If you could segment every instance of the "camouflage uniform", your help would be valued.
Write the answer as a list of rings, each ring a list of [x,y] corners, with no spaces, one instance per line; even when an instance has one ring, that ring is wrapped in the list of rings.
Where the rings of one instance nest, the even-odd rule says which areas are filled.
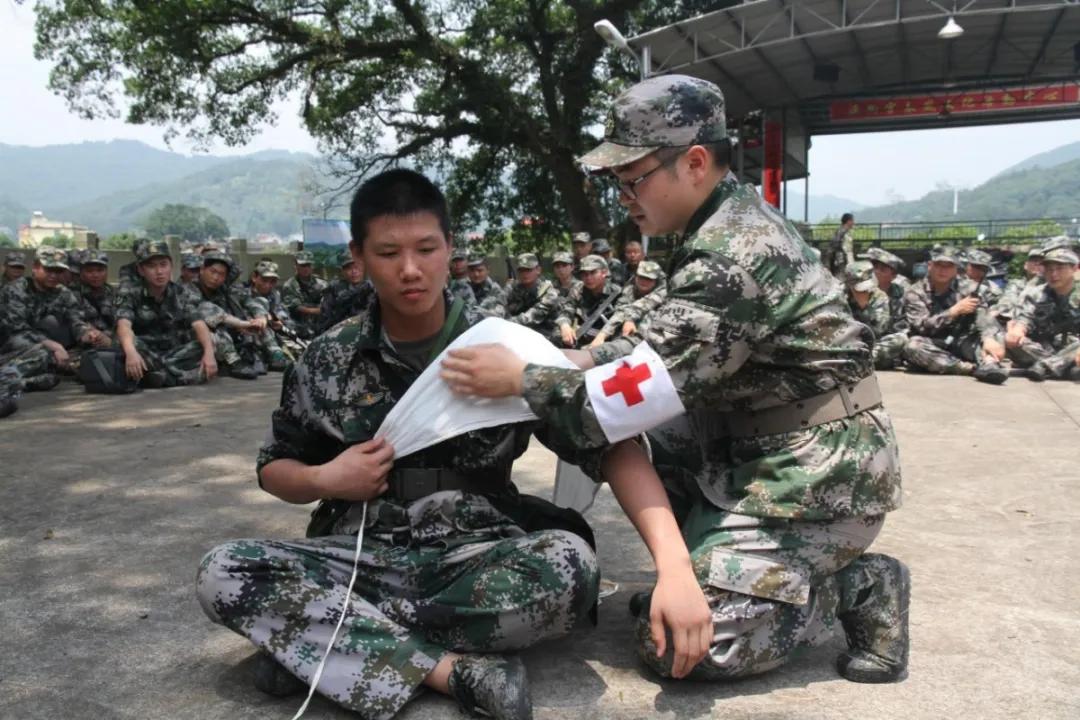
[[[24,268],[24,277],[26,265],[22,255],[15,252],[8,252],[5,258],[5,272],[0,274],[0,288],[7,284],[14,281],[7,278],[6,268],[11,267],[17,267]]]
[[[364,280],[354,285],[342,278],[338,278],[331,282],[323,295],[321,303],[321,324],[324,331],[342,321],[359,313],[371,300],[374,295],[374,289],[369,281]]]
[[[239,320],[246,320],[268,316],[268,307],[252,298],[250,293],[242,286],[225,283],[213,291],[206,288],[200,279],[194,283],[194,293],[200,318],[213,333],[216,359],[219,364],[233,366],[240,362],[242,355],[247,355],[246,360],[251,363],[267,354],[280,351],[272,332],[255,335],[232,330],[227,326],[226,321],[230,316]],[[231,272],[234,262],[226,255],[215,250],[203,255],[204,267],[207,262],[222,262]]]
[[[996,364],[982,351],[982,340],[995,337],[998,327],[991,317],[985,304],[981,303],[972,315],[949,318],[948,310],[963,298],[976,295],[977,284],[966,278],[955,278],[943,295],[934,295],[928,276],[912,286],[905,294],[905,316],[910,328],[911,336],[904,351],[904,358],[910,365],[928,372],[943,374],[969,374],[982,371]],[[931,259],[947,257],[939,254]]]
[[[552,281],[555,288],[564,302],[574,288],[582,283],[573,276],[568,286],[561,285],[557,277]],[[575,265],[574,259],[571,253],[563,251],[554,253],[552,263],[555,264],[562,263]]]
[[[602,238],[593,239],[592,253],[603,257],[608,265],[610,279],[615,284],[621,286],[625,285],[632,276],[627,274],[627,269],[624,263],[616,258],[611,257],[612,250],[606,239]]]
[[[475,307],[480,314],[486,317],[492,317],[505,318],[507,314],[506,305],[506,294],[504,289],[494,280],[489,275],[482,284],[468,283],[475,299]],[[485,258],[481,256],[473,256],[468,263],[470,267],[486,264]]]
[[[508,478],[512,462],[525,451],[532,433],[566,458],[596,468],[599,455],[571,450],[534,422],[473,431],[397,460],[394,472],[404,468],[444,468],[471,476],[480,484],[473,493],[444,489],[408,502],[390,492],[369,503],[358,579],[341,636],[332,651],[318,688],[322,694],[369,719],[392,718],[417,692],[423,680],[448,652],[500,652],[516,650],[565,633],[595,604],[599,571],[589,541],[552,523],[552,515],[567,515],[542,500],[519,495]],[[342,603],[355,549],[361,505],[343,503],[326,536],[302,540],[239,540],[216,547],[201,561],[196,593],[208,617],[257,643],[297,677],[309,682],[322,655]],[[421,369],[405,362],[381,331],[377,299],[366,310],[316,338],[298,364],[286,374],[280,407],[273,414],[271,432],[258,457],[258,470],[276,460],[290,458],[311,465],[325,463],[350,446],[371,439],[389,410],[419,375]],[[474,309],[466,310],[456,332],[480,320]],[[588,532],[580,516],[570,513],[577,526]]]
[[[0,363],[0,418],[8,416],[15,412],[24,387],[22,375],[14,365]]]
[[[1041,275],[1036,275],[1030,278],[1015,278],[1008,281],[999,299],[992,309],[996,318],[1006,322],[1015,318],[1015,314],[1019,311],[1023,295],[1031,289],[1043,286],[1046,279]]]
[[[316,308],[320,307],[322,295],[328,287],[326,280],[313,276],[305,281],[295,276],[286,281],[282,287],[281,292],[283,303],[290,312],[296,325],[298,335],[303,339],[309,339],[317,335],[320,327],[321,321],[319,316],[299,313],[299,308],[304,307]],[[310,252],[303,251],[296,254],[296,265],[312,265],[313,257]]]
[[[296,333],[295,324],[281,297],[280,291],[275,287],[266,295],[259,295],[253,283],[249,281],[242,286],[254,302],[258,303],[269,319],[279,321],[283,327],[279,332],[268,325],[262,336],[263,345],[272,351],[275,347],[283,350],[294,360],[302,353],[305,346]],[[259,261],[253,271],[263,277],[279,277],[277,263],[270,261]]]
[[[848,304],[854,318],[870,328],[874,336],[873,356],[875,369],[893,369],[901,357],[908,341],[907,332],[892,333],[893,319],[890,298],[886,293],[880,290],[874,277],[872,264],[865,261],[858,261],[848,265],[845,271],[845,281],[849,291],[847,296]],[[860,307],[853,294],[854,291],[869,292],[870,296],[866,307]]]
[[[779,408],[793,412],[801,400],[855,385],[873,375],[870,331],[850,317],[841,288],[788,220],[729,172],[691,219],[671,258],[667,297],[641,329],[643,338],[664,360],[688,413],[687,422],[651,434],[657,466],[669,488],[697,576],[714,615],[713,646],[690,677],[729,678],[762,672],[785,662],[799,645],[822,643],[841,618],[846,624],[865,599],[901,584],[881,568],[891,562],[881,556],[862,555],[881,527],[884,514],[901,503],[899,458],[889,415],[876,404],[841,418],[774,435],[752,435],[752,426],[731,413]],[[722,97],[713,84],[685,76],[667,75],[643,81],[615,100],[607,142],[579,161],[588,166],[609,167],[632,162],[659,148],[718,141],[725,135]],[[524,396],[535,413],[577,438],[583,448],[606,442],[578,371],[528,365],[524,377]],[[670,674],[672,652],[657,660],[645,611],[637,619],[638,650],[642,660],[662,674]],[[638,340],[631,335],[591,351],[597,364],[622,357]]]
[[[467,278],[453,278],[448,281],[448,288],[453,298],[456,299],[461,298],[466,305],[471,307],[477,305],[477,301],[471,285]]]
[[[112,335],[115,331],[116,319],[116,303],[118,295],[116,288],[106,282],[101,288],[96,290],[79,281],[74,284],[73,289],[80,301],[84,320],[91,326],[102,332]],[[108,267],[108,256],[105,252],[89,251],[83,258],[82,265],[97,264]]]
[[[1071,292],[1063,297],[1046,284],[1034,285],[1025,291],[1019,303],[1015,321],[1027,328],[1026,336],[1018,347],[1007,348],[1008,357],[1019,367],[1027,368],[1038,366],[1046,377],[1065,379],[1075,376],[1080,378],[1080,371],[1076,370],[1076,359],[1080,350],[1080,282],[1074,282]],[[1068,250],[1057,249],[1046,252],[1046,262],[1059,262],[1077,264],[1077,255]]]
[[[605,280],[605,285],[600,293],[593,293],[580,282],[573,287],[565,299],[555,322],[558,328],[567,325],[579,332],[586,320],[611,299],[612,301],[607,307],[580,336],[577,344],[582,347],[588,344],[609,321],[614,311],[614,300],[622,290],[609,280]],[[597,269],[607,269],[606,261],[595,255],[589,255],[581,261],[582,271],[589,271]]]
[[[855,260],[854,253],[854,242],[852,230],[841,226],[830,243],[827,261],[832,272],[838,279],[843,277],[844,268]]]
[[[506,306],[508,316],[511,321],[530,328],[549,337],[554,337],[556,332],[555,319],[560,309],[561,299],[553,283],[541,276],[532,287],[526,288],[516,280],[512,280],[508,283]],[[539,267],[539,261],[535,254],[526,253],[518,256],[517,263],[519,269],[534,269]]]
[[[651,261],[643,261],[635,273],[656,281],[656,285],[648,293],[641,295],[632,276],[629,284],[624,287],[615,303],[611,317],[601,330],[609,339],[621,335],[623,324],[628,321],[638,325],[666,300],[667,294],[666,279],[658,264]]]

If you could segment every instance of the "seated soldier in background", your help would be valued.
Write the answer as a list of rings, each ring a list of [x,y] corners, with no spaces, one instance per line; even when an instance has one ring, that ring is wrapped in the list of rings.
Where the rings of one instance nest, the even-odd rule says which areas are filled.
[[[477,311],[485,317],[491,317],[506,318],[506,297],[505,292],[494,279],[490,278],[486,258],[482,255],[473,255],[468,261],[469,284],[475,298]]]
[[[212,379],[218,374],[213,335],[199,314],[197,296],[171,280],[172,264],[169,247],[164,241],[146,241],[139,244],[135,262],[138,281],[121,288],[116,309],[117,319],[116,338],[124,354],[126,374],[143,387],[152,388],[198,384]]]
[[[554,253],[552,266],[554,278],[553,283],[561,298],[565,299],[570,293],[575,286],[580,285],[580,281],[575,278],[574,273],[574,259],[571,253],[563,251]]]
[[[612,250],[608,242],[605,238],[594,238],[592,244],[592,253],[603,258],[608,265],[609,271],[609,277],[612,282],[621,287],[627,283],[628,278],[633,277],[627,275],[625,265],[619,260],[612,257]]]
[[[1047,251],[1043,259],[1044,284],[1032,286],[1023,293],[1015,319],[1005,337],[1007,356],[1015,365],[1027,369],[1026,376],[1039,382],[1048,378],[1080,380],[1080,285],[1075,276],[1080,261],[1076,252],[1066,247],[1059,247]]]
[[[581,285],[574,287],[565,299],[556,321],[563,345],[568,348],[584,347],[590,344],[610,318],[620,291],[619,287],[609,281],[607,262],[597,255],[590,255],[581,260]]]
[[[517,277],[508,283],[506,307],[510,320],[541,333],[553,341],[556,336],[555,320],[560,310],[561,300],[558,292],[550,281],[542,277],[539,259],[532,253],[523,253],[516,258]]]
[[[67,270],[63,271],[61,275],[61,282],[65,287],[72,288],[77,280],[79,271],[81,266],[81,251],[73,248],[63,251],[67,259]]]
[[[1000,299],[1002,295],[1002,289],[986,277],[992,268],[993,260],[989,253],[979,250],[968,249],[964,252],[965,270],[966,277],[977,285],[983,302],[987,308],[992,308]]]
[[[666,299],[667,293],[665,276],[658,263],[650,261],[641,261],[636,267],[634,282],[623,289],[615,303],[613,313],[608,321],[590,344],[590,348],[598,347],[608,339],[617,336],[625,336],[635,333],[639,324]]]
[[[202,254],[203,266],[195,290],[200,316],[213,333],[216,358],[232,377],[252,380],[264,371],[263,362],[272,370],[282,371],[288,366],[288,360],[271,336],[269,341],[263,336],[268,327],[268,310],[250,296],[243,287],[228,285],[227,280],[233,265],[231,258],[221,251],[212,250]]]
[[[589,232],[578,232],[573,234],[571,243],[573,259],[573,272],[575,278],[580,279],[580,275],[581,271],[580,264],[584,258],[592,253],[592,239]]]
[[[117,290],[107,282],[109,257],[106,252],[88,248],[82,256],[79,273],[79,279],[74,285],[73,289],[80,301],[80,309],[87,324],[99,331],[112,342],[116,324],[116,312]]]
[[[321,298],[328,285],[326,281],[314,275],[312,252],[302,251],[295,254],[295,275],[284,283],[281,292],[283,302],[295,322],[298,336],[305,341],[316,336],[320,328]]]
[[[182,254],[180,271],[179,284],[186,288],[194,289],[203,265],[203,259],[201,254],[190,253]]]
[[[59,381],[53,374],[59,371],[70,372],[72,358],[70,352],[79,347],[107,347],[111,342],[108,337],[85,322],[78,297],[61,283],[64,273],[70,272],[65,251],[42,245],[37,250],[31,274],[6,285],[0,291],[0,365],[15,364],[29,389],[49,389]]]
[[[6,255],[3,275],[0,278],[0,287],[19,279],[25,274],[25,262],[19,253],[10,252]]]
[[[476,299],[472,291],[469,281],[467,258],[466,250],[459,248],[454,248],[451,253],[450,262],[450,274],[448,282],[448,287],[454,299],[459,297],[469,306],[476,305]]]
[[[369,302],[372,294],[372,288],[365,278],[363,259],[357,261],[346,247],[341,252],[338,259],[339,269],[339,277],[330,283],[322,298],[320,317],[322,333],[339,322],[355,315]]]
[[[893,321],[889,297],[880,289],[878,281],[875,277],[873,265],[867,261],[856,261],[845,268],[845,280],[848,304],[854,318],[870,328],[875,338],[872,353],[875,369],[894,369],[901,359],[908,340],[907,331],[892,333]]]
[[[264,330],[263,345],[268,348],[279,347],[293,362],[302,352],[306,344],[298,338],[292,318],[284,305],[277,287],[280,278],[277,263],[267,259],[258,261],[248,282],[244,287],[252,299],[265,309],[267,314],[268,328]]]
[[[624,244],[623,255],[625,260],[626,278],[629,279],[636,275],[638,264],[645,259],[645,255],[642,241],[637,239],[629,239]]]
[[[996,352],[996,325],[978,294],[976,285],[967,278],[957,278],[960,261],[956,248],[944,246],[931,255],[927,277],[912,285],[905,294],[905,313],[911,335],[904,350],[904,359],[913,367],[929,372],[943,374],[970,375],[983,382],[1001,385],[1009,376],[990,352]]]
[[[889,301],[890,325],[885,337],[897,337],[882,345],[882,349],[876,351],[875,364],[878,369],[892,369],[902,364],[903,352],[909,331],[904,309],[904,296],[911,283],[899,270],[905,266],[904,261],[896,255],[881,248],[871,247],[860,258],[870,260],[878,288],[885,293]],[[905,338],[901,345],[900,336]]]

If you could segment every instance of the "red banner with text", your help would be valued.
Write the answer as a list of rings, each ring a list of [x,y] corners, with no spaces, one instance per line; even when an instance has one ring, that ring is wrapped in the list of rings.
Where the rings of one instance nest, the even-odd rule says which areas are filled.
[[[1080,102],[1080,85],[1071,83],[1051,86],[1024,87],[1007,90],[985,90],[950,93],[855,99],[833,101],[830,105],[830,120],[836,122],[912,117],[943,116],[954,114],[977,114],[1072,105]]]

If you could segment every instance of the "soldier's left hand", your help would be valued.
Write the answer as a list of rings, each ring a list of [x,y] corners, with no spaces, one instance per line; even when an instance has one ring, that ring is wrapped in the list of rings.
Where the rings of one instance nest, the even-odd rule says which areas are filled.
[[[983,348],[984,352],[992,357],[996,361],[1000,361],[1005,357],[1006,351],[1004,346],[1000,343],[993,339],[988,339],[983,342]]]
[[[1079,368],[1080,366],[1080,353],[1079,351],[1075,359],[1075,363]]]
[[[637,326],[632,320],[628,320],[623,323],[621,332],[623,336],[628,336],[633,334],[637,332]]]
[[[441,377],[455,393],[491,398],[518,396],[522,394],[524,371],[527,363],[511,350],[502,344],[484,344],[450,351],[442,363]]]
[[[201,360],[199,366],[200,370],[205,376],[207,380],[213,379],[218,374],[218,368],[215,357],[212,355],[204,355]]]
[[[686,676],[702,659],[708,651],[713,639],[712,614],[704,594],[692,570],[687,568],[685,572],[673,574],[660,573],[650,601],[650,632],[657,649],[657,657],[662,657],[668,649],[665,629],[671,632],[672,648],[672,676],[678,679]]]
[[[261,332],[267,328],[267,321],[266,317],[257,317],[249,320],[249,326],[252,331],[257,332]]]

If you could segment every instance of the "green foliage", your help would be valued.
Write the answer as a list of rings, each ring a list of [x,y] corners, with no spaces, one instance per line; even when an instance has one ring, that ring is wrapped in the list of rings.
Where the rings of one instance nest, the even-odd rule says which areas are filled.
[[[225,220],[205,208],[179,204],[168,204],[151,212],[143,222],[147,234],[153,238],[160,238],[169,235],[176,235],[189,242],[197,243],[212,239],[222,240],[229,236],[229,230]]]
[[[0,248],[17,248],[18,246],[17,242],[6,234],[0,234]]]
[[[116,233],[100,240],[99,245],[100,249],[109,250],[131,250],[137,237],[134,233]]]
[[[41,245],[48,245],[58,249],[69,249],[75,246],[73,238],[63,234],[58,233],[53,235],[53,236],[42,241]]]

